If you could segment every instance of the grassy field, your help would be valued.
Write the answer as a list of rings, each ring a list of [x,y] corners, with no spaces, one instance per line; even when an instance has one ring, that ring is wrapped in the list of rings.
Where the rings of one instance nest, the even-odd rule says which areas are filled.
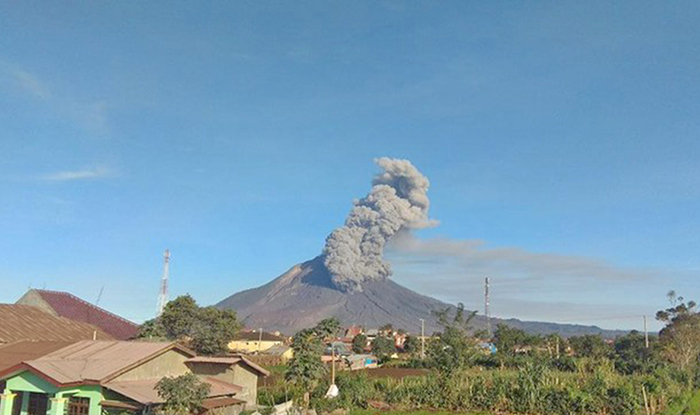
[[[492,415],[487,413],[474,413],[458,412],[436,411],[390,411],[368,410],[354,410],[350,411],[349,415],[453,415],[457,414],[466,415]]]

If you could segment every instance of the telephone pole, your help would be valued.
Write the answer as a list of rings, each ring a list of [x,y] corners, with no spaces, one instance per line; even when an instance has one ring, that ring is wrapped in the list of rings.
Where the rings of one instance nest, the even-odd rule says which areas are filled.
[[[485,280],[484,293],[484,311],[486,319],[487,329],[487,334],[489,339],[493,338],[492,337],[492,333],[490,315],[490,278],[486,276]]]
[[[643,320],[645,339],[645,346],[648,350],[649,346],[649,338],[647,324],[647,319],[646,315],[643,316]]]
[[[421,359],[425,359],[425,326],[424,324],[425,320],[423,319],[419,319],[421,323]]]

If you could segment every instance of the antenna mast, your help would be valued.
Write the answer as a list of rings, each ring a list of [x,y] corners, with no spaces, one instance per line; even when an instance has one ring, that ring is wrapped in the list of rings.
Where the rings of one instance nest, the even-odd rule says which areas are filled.
[[[170,250],[166,249],[163,256],[164,258],[164,267],[160,290],[158,298],[158,301],[156,313],[156,317],[159,317],[162,313],[168,300],[168,284],[169,270]]]
[[[492,335],[491,323],[490,314],[490,278],[486,276],[485,280],[484,293],[484,311],[486,319],[487,329],[488,338],[491,339]]]

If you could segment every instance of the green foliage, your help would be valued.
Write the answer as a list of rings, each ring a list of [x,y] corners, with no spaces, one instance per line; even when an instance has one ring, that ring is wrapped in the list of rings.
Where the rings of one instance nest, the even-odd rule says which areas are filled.
[[[459,303],[454,317],[450,318],[448,309],[437,313],[439,324],[443,327],[443,331],[439,334],[438,341],[430,341],[427,352],[427,356],[433,367],[443,374],[447,375],[463,369],[469,366],[475,361],[478,354],[476,347],[476,339],[470,336],[469,331],[469,324],[477,312],[473,312],[466,316],[464,312],[464,305]]]
[[[606,343],[600,335],[594,335],[575,336],[569,339],[569,343],[575,354],[579,357],[600,358],[609,357],[612,351],[610,346]]]
[[[364,353],[367,345],[367,337],[363,334],[358,334],[353,338],[352,343],[352,351],[359,354]]]
[[[403,347],[404,352],[412,354],[417,353],[420,349],[421,345],[420,344],[420,340],[418,337],[409,335],[410,336],[407,336],[404,342]]]
[[[336,338],[341,328],[340,322],[335,318],[328,318],[321,321],[315,326],[314,330],[317,336],[322,340],[326,340]]]
[[[386,360],[390,356],[396,352],[395,344],[393,340],[389,338],[383,336],[379,336],[372,340],[371,345],[372,352],[381,360]]]
[[[235,312],[230,310],[222,310],[212,307],[200,308],[191,296],[185,295],[177,298],[167,304],[162,314],[159,318],[146,322],[141,328],[139,338],[163,338],[186,342],[196,351],[200,354],[209,355],[221,354],[228,351],[228,344],[234,337],[240,326]]]
[[[159,412],[165,415],[188,415],[197,412],[201,409],[203,400],[208,396],[210,389],[210,385],[201,382],[197,376],[191,373],[176,377],[163,377],[156,385],[156,389],[160,397],[164,400],[164,404],[159,408]]]
[[[628,334],[617,338],[614,344],[614,359],[616,370],[623,374],[646,373],[650,373],[659,363],[656,359],[653,347],[653,342],[651,342],[650,347],[646,347],[645,336],[637,331],[633,331]]]
[[[325,319],[318,323],[316,327],[299,331],[293,338],[292,347],[294,354],[285,373],[285,378],[294,386],[305,392],[311,391],[318,383],[327,372],[327,367],[322,363],[321,358],[324,347],[323,341],[328,338],[333,336],[339,330],[340,326],[337,320],[333,319]]]
[[[152,340],[167,340],[167,333],[160,319],[155,318],[145,322],[141,325],[140,330],[138,337],[140,338]]]
[[[511,327],[505,324],[498,324],[494,334],[494,343],[500,356],[513,356],[516,354],[516,350],[524,346],[528,343],[528,335],[522,330]]]
[[[235,336],[239,328],[236,313],[231,310],[222,310],[212,307],[207,307],[199,310],[199,314],[192,328],[192,346],[199,354],[212,355],[219,354],[228,351],[228,344]]]
[[[682,370],[692,370],[697,367],[700,354],[700,314],[697,309],[697,305],[693,300],[686,303],[683,297],[679,297],[672,291],[667,294],[672,307],[657,312],[656,318],[666,324],[659,334],[659,344],[662,355],[671,363]]]

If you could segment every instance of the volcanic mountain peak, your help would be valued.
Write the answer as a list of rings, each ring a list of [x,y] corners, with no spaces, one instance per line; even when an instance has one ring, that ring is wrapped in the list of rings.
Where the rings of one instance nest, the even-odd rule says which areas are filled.
[[[291,334],[303,328],[311,327],[324,318],[335,317],[346,327],[355,324],[370,328],[377,328],[390,322],[395,328],[402,328],[412,333],[420,333],[420,319],[425,320],[425,329],[428,334],[440,330],[434,311],[443,310],[452,306],[433,298],[421,295],[388,279],[364,282],[361,291],[349,292],[340,290],[334,284],[322,255],[311,260],[294,266],[274,280],[262,286],[235,294],[218,303],[217,307],[236,310],[239,316],[247,327],[275,330]],[[565,336],[594,333],[612,337],[619,332],[606,331],[594,326],[569,325],[535,322],[525,322],[514,319],[504,320],[492,318],[492,324],[504,323],[534,333],[546,334],[556,332]],[[474,321],[475,328],[485,328],[485,317],[477,316]]]

